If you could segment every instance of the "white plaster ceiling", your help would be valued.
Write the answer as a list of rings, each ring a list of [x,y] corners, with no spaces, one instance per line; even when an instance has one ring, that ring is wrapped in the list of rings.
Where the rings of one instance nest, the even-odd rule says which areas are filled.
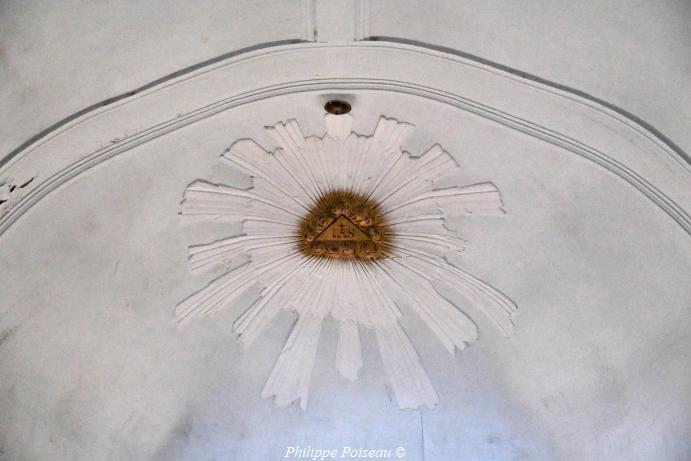
[[[288,446],[406,448],[406,459],[621,459],[634,460],[685,459],[691,452],[691,374],[688,367],[691,257],[691,168],[682,153],[691,140],[682,128],[688,121],[688,29],[679,26],[690,13],[683,4],[625,5],[604,10],[594,5],[564,12],[544,5],[516,11],[512,3],[450,7],[452,3],[320,2],[273,2],[258,8],[254,3],[171,8],[152,5],[126,8],[2,4],[3,64],[3,131],[3,151],[8,152],[44,128],[77,110],[214,56],[273,40],[300,39],[309,43],[264,47],[219,60],[77,117],[13,155],[0,169],[0,179],[15,186],[0,215],[0,457],[19,459],[280,459]],[[372,133],[381,114],[412,123],[416,132],[401,147],[416,154],[439,142],[463,167],[455,180],[462,185],[490,180],[500,188],[508,215],[449,222],[471,244],[455,262],[509,294],[519,307],[513,337],[505,338],[485,319],[477,318],[479,341],[453,357],[412,311],[400,319],[440,397],[434,409],[398,410],[381,365],[372,331],[363,330],[364,365],[356,382],[344,381],[334,370],[336,322],[325,323],[312,378],[309,409],[279,408],[259,395],[295,319],[284,311],[251,348],[243,348],[231,330],[242,303],[179,330],[174,321],[175,304],[222,273],[190,274],[186,246],[229,236],[239,230],[239,223],[185,221],[179,214],[183,190],[198,177],[221,183],[246,184],[246,178],[218,162],[221,155],[236,139],[251,138],[264,147],[273,145],[262,127],[295,118],[306,134],[324,134],[323,102],[336,93],[353,102],[354,132]],[[351,42],[369,35],[400,37],[448,47],[568,85],[637,115],[666,136],[599,102],[462,55],[396,42]],[[656,58],[671,63],[662,70],[665,86],[652,81]],[[652,41],[635,34],[637,21],[657,31]],[[31,37],[49,37],[50,45],[37,46]],[[637,62],[630,50],[656,57]],[[54,73],[40,71],[50,54]],[[607,34],[612,40],[595,40],[593,30]],[[625,68],[635,69],[634,78],[620,78]]]
[[[351,37],[376,36],[412,40],[467,53],[585,92],[619,107],[646,121],[688,152],[691,148],[691,137],[687,128],[691,122],[691,53],[687,50],[691,37],[691,11],[686,0],[643,1],[631,0],[591,1],[581,2],[538,0],[526,4],[510,0],[470,1],[301,0],[164,2],[149,2],[66,0],[59,2],[37,0],[30,2],[7,0],[0,2],[0,103],[5,109],[0,116],[0,155],[6,154],[51,125],[91,105],[128,92],[187,67],[241,49],[278,41],[313,40],[316,16],[326,23],[316,38],[325,41],[336,27],[350,29]],[[362,11],[357,34],[351,17],[355,5]]]

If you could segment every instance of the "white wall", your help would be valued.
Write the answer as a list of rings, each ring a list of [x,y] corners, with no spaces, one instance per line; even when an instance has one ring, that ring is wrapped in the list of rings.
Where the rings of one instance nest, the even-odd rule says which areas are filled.
[[[615,105],[645,120],[682,147],[687,152],[691,151],[691,17],[691,2],[684,0],[647,1],[643,0],[572,1],[566,0],[544,0],[524,2],[514,0],[412,1],[383,0],[371,2],[371,35],[400,37],[455,49],[493,61],[584,92]]]
[[[127,92],[174,72],[229,52],[269,42],[304,38],[304,22],[302,4],[297,1],[265,0],[231,1],[206,0],[194,1],[142,1],[112,0],[20,1],[9,0],[0,2],[0,144],[0,158],[44,129],[86,107]]]
[[[186,246],[235,233],[237,225],[182,222],[178,213],[182,190],[196,178],[227,182],[238,178],[218,163],[221,152],[239,137],[268,142],[262,126],[295,116],[310,134],[322,134],[320,92],[292,94],[234,107],[134,147],[70,180],[40,201],[0,236],[0,459],[279,459],[287,444],[408,449],[408,460],[457,460],[685,459],[691,451],[689,349],[689,234],[628,182],[565,149],[450,105],[397,92],[353,90],[357,131],[368,135],[380,113],[417,124],[415,135],[405,147],[416,153],[438,141],[462,163],[464,183],[492,180],[501,187],[509,214],[503,218],[457,223],[472,244],[460,258],[467,268],[500,287],[519,304],[515,337],[506,339],[481,322],[479,342],[465,352],[450,357],[418,319],[406,315],[404,322],[441,397],[435,410],[401,412],[391,401],[371,332],[364,334],[365,366],[358,382],[347,384],[333,370],[335,327],[327,324],[318,353],[309,411],[279,408],[259,395],[292,322],[290,313],[280,317],[254,349],[243,349],[229,331],[242,305],[178,331],[173,322],[174,305],[214,277],[190,275],[186,262]],[[0,153],[5,154],[41,130],[84,107],[223,53],[269,41],[310,38],[309,2],[57,2],[0,1]],[[369,34],[405,38],[453,48],[588,92],[648,121],[682,147],[691,150],[689,84],[691,53],[688,2],[547,2],[426,2],[375,0],[370,3]],[[636,170],[653,171],[651,182],[667,184],[682,211],[691,209],[683,168],[655,146],[655,139],[629,139],[621,121],[610,119],[593,129],[592,141],[636,156]],[[79,159],[82,140],[94,152],[126,142],[128,133],[104,134],[116,125],[137,126],[136,114],[113,112],[94,120],[89,136],[71,142],[69,133],[42,146],[44,165],[60,170],[60,156]],[[535,110],[576,132],[597,109],[559,99],[559,104],[544,102]],[[477,74],[470,92],[518,104],[534,99],[496,91]],[[330,75],[349,62],[332,50],[324,71],[306,77]],[[172,89],[170,93],[197,104],[195,97]],[[370,58],[382,70],[392,63]]]

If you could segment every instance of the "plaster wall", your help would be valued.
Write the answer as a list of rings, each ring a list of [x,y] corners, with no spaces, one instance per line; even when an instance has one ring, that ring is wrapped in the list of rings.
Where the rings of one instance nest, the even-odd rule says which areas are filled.
[[[627,185],[569,153],[439,104],[394,94],[358,94],[358,130],[364,132],[376,122],[375,111],[408,114],[421,128],[417,142],[440,141],[464,167],[462,184],[490,178],[502,187],[508,216],[454,222],[472,245],[459,264],[508,292],[520,306],[515,336],[507,340],[486,319],[478,318],[481,341],[453,358],[418,318],[408,312],[402,319],[441,398],[435,410],[400,411],[390,395],[371,332],[363,331],[365,365],[359,380],[351,384],[335,373],[335,326],[328,323],[321,337],[308,410],[279,408],[259,392],[295,318],[286,313],[250,348],[243,348],[231,332],[232,321],[244,309],[241,304],[179,330],[173,319],[174,304],[221,272],[190,276],[184,248],[192,242],[215,240],[238,231],[231,223],[186,221],[177,214],[182,190],[196,177],[240,185],[244,179],[219,161],[219,154],[235,139],[249,136],[266,145],[271,142],[260,129],[274,113],[274,104],[297,109],[307,96],[288,96],[229,111],[142,146],[104,164],[46,198],[4,234],[0,254],[5,283],[0,293],[4,341],[0,347],[1,443],[5,459],[281,459],[287,446],[406,448],[408,460],[621,459],[634,460],[681,459],[689,453],[691,389],[685,352],[691,347],[687,327],[691,294],[686,283],[690,269],[688,235]],[[321,116],[287,108],[285,117],[299,117],[307,134],[322,133]]]
[[[22,214],[10,223],[0,215],[0,419],[0,459],[283,459],[287,446],[405,448],[406,459],[449,460],[685,460],[691,453],[691,376],[689,366],[691,304],[690,185],[688,165],[652,133],[582,101],[433,52],[368,44],[341,46],[297,46],[203,72],[102,109],[6,164],[0,172],[38,178],[26,189],[32,193],[69,166],[108,153],[75,176],[68,174],[30,206],[18,199]],[[219,156],[237,139],[250,138],[270,148],[263,126],[295,117],[307,134],[323,135],[322,101],[339,90],[352,99],[356,133],[371,133],[380,114],[415,124],[415,135],[402,148],[418,154],[438,142],[464,167],[456,180],[460,185],[491,180],[502,190],[507,216],[449,222],[471,245],[455,262],[505,291],[519,306],[514,337],[504,339],[486,319],[478,318],[480,340],[467,350],[450,356],[423,322],[406,310],[402,320],[440,397],[436,409],[399,411],[382,368],[372,331],[363,331],[364,366],[356,383],[347,382],[334,371],[336,324],[327,322],[321,336],[307,413],[296,405],[280,409],[259,394],[295,318],[285,311],[252,348],[243,348],[230,329],[243,303],[180,330],[174,323],[175,304],[222,272],[190,275],[185,247],[239,232],[239,223],[188,221],[178,214],[183,190],[195,179],[246,185],[249,179],[219,163]],[[161,3],[69,2],[0,2],[1,147],[3,154],[64,116],[180,69],[240,48],[278,40],[313,40],[330,2],[301,2]],[[688,6],[681,2],[582,4],[580,8],[552,2],[518,3],[394,2],[346,2],[338,8],[368,12],[366,20],[330,33],[336,43],[354,33],[419,41],[463,51],[573,87],[641,116],[683,148],[689,148],[689,101]],[[428,84],[527,118],[521,121],[570,134],[571,145],[474,111],[460,103],[371,84],[329,90],[336,77],[367,77]],[[281,82],[312,79],[313,87],[294,94],[268,94],[187,122],[190,113],[258,85]],[[169,120],[179,124],[159,136],[137,141],[138,134]],[[606,154],[599,164],[576,146],[580,141]],[[348,57],[360,58],[355,69]]]

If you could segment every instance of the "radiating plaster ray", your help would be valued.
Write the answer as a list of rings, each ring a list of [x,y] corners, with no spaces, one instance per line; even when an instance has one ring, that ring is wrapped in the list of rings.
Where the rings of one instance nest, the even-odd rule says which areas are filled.
[[[448,261],[448,254],[462,252],[468,243],[445,226],[447,215],[504,215],[500,190],[491,182],[441,188],[435,185],[461,168],[454,158],[436,144],[418,157],[401,150],[401,144],[414,126],[381,116],[371,137],[352,133],[352,116],[325,116],[326,132],[322,137],[305,137],[295,119],[265,127],[277,146],[271,153],[249,139],[238,140],[222,156],[252,178],[252,188],[240,189],[197,181],[187,187],[181,207],[183,215],[232,216],[242,222],[243,234],[190,248],[190,268],[210,269],[244,255],[249,258],[176,306],[176,319],[181,324],[198,315],[211,314],[232,303],[253,284],[262,288],[256,300],[234,321],[233,328],[243,343],[250,346],[283,308],[296,312],[297,318],[261,394],[283,407],[297,401],[305,409],[323,319],[330,314],[338,323],[338,340],[335,366],[342,377],[355,381],[363,364],[358,327],[374,329],[383,365],[400,409],[437,405],[438,397],[408,336],[399,324],[403,304],[418,316],[451,354],[478,340],[478,328],[475,322],[449,298],[444,286],[494,322],[506,336],[512,333],[515,304],[499,291]],[[309,256],[300,251],[300,219],[330,191],[350,191],[372,200],[377,209],[381,208],[382,229],[392,235],[384,244],[390,254],[374,261],[325,259],[317,254]],[[369,241],[370,237],[343,215],[326,220],[322,231],[335,221],[355,228],[348,234],[353,241]]]
[[[338,341],[337,345],[336,362],[335,366],[341,376],[351,381],[356,381],[358,376],[358,372],[363,365],[361,348],[358,327],[357,323],[350,321],[341,321],[339,325]]]

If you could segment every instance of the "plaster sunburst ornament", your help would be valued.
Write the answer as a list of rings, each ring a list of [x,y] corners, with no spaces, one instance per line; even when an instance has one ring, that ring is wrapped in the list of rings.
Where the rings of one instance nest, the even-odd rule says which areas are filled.
[[[258,298],[232,325],[242,342],[250,345],[282,308],[294,311],[298,317],[261,394],[266,398],[274,396],[277,404],[284,407],[299,399],[301,408],[306,409],[310,381],[323,319],[330,314],[340,325],[335,366],[343,377],[355,381],[362,364],[359,327],[374,329],[384,367],[400,409],[435,405],[439,400],[412,344],[399,322],[401,304],[412,307],[452,355],[478,339],[477,326],[467,315],[438,292],[441,285],[453,290],[486,315],[508,336],[512,333],[511,316],[517,306],[498,290],[446,260],[448,253],[463,250],[465,242],[444,226],[447,215],[504,214],[500,193],[491,182],[438,189],[436,183],[459,168],[454,159],[437,144],[417,158],[399,149],[413,125],[382,117],[371,137],[351,132],[352,116],[326,114],[326,135],[305,137],[295,120],[266,127],[279,147],[270,153],[248,138],[236,142],[221,156],[253,178],[252,188],[242,189],[196,181],[186,188],[181,214],[232,217],[242,222],[243,235],[189,248],[191,270],[207,269],[245,254],[249,262],[225,274],[177,305],[175,316],[180,325],[197,316],[212,314],[234,302],[248,288],[256,284],[263,289]]]

